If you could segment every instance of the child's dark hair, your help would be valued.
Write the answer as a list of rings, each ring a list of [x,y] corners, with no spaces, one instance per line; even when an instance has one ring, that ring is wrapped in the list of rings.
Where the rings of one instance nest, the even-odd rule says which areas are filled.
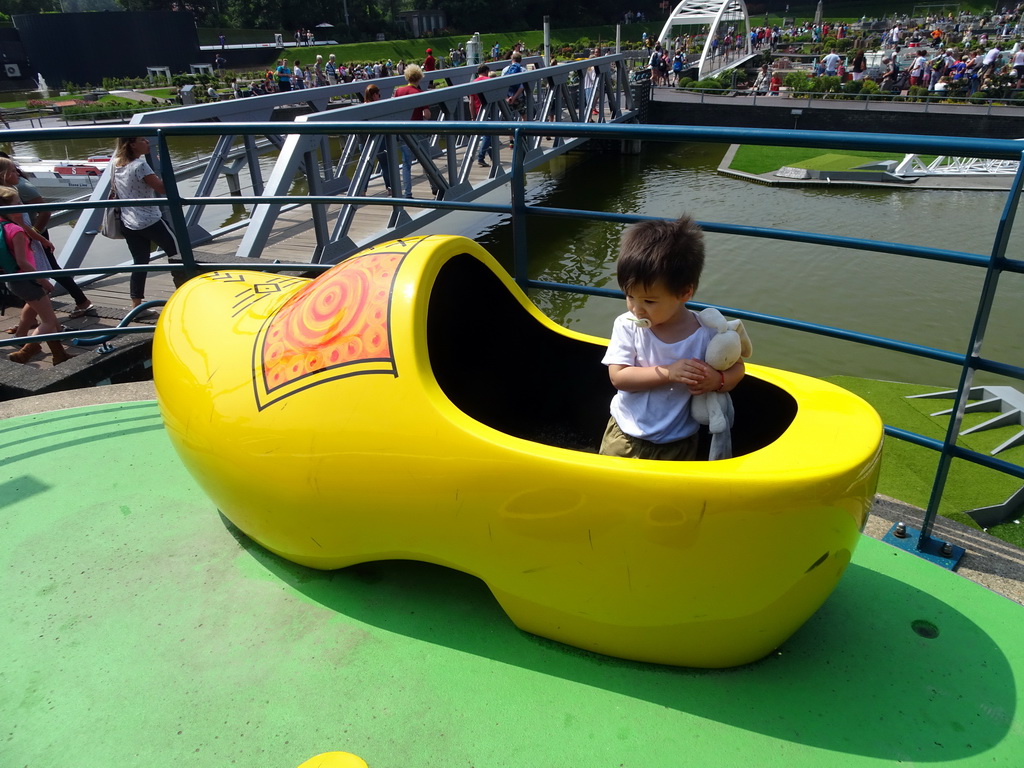
[[[634,224],[623,232],[620,243],[620,251],[617,263],[617,279],[621,290],[628,291],[638,286],[651,287],[659,281],[672,293],[678,295],[691,288],[695,291],[698,285],[704,262],[703,230],[688,216],[684,215],[674,221],[650,221]]]

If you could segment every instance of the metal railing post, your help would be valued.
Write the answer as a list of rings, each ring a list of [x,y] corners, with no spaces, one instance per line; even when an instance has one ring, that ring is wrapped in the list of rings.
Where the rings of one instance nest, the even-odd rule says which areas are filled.
[[[172,226],[182,262],[188,270],[194,270],[196,266],[195,260],[182,203],[176,180],[165,133],[158,128],[157,136],[160,158],[160,170],[165,189]]]
[[[525,137],[520,129],[516,129],[513,134],[514,147],[512,157],[511,182],[511,202],[514,278],[519,286],[526,292],[529,280],[528,269],[528,253],[526,223],[527,208],[526,203],[525,155],[526,155]]]
[[[1022,155],[998,225],[985,275],[965,360],[962,367],[955,405],[948,424],[917,546],[918,551],[923,551],[931,540],[931,530],[938,512],[952,460],[952,451],[956,444],[969,398],[977,361],[980,357],[980,352],[995,296],[1007,244],[1020,200],[1022,182],[1024,178],[1024,155]]]

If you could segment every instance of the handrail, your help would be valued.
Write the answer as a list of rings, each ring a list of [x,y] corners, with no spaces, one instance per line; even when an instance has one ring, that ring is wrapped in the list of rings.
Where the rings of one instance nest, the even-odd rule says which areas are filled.
[[[626,224],[660,217],[549,207],[525,201],[527,137],[550,135],[604,140],[732,143],[905,152],[1022,160],[1022,147],[1019,141],[965,137],[938,137],[769,129],[574,123],[454,122],[423,124],[404,122],[351,123],[320,119],[303,123],[209,124],[161,124],[133,126],[134,133],[156,137],[161,143],[176,135],[265,135],[272,131],[282,134],[318,136],[335,131],[353,135],[392,134],[459,136],[511,134],[515,137],[509,203],[482,203],[465,200],[402,200],[402,204],[424,208],[506,214],[512,219],[514,277],[524,289],[537,288],[622,298],[618,290],[534,280],[528,278],[528,216],[595,219]],[[886,435],[938,451],[940,458],[917,547],[920,552],[934,546],[931,532],[953,458],[963,459],[1024,480],[1024,467],[961,448],[956,442],[975,372],[986,371],[1024,381],[1024,367],[1005,361],[982,358],[981,352],[999,278],[1003,272],[1024,273],[1024,260],[1007,257],[1006,250],[1024,184],[1024,163],[1013,178],[989,252],[971,253],[852,237],[706,221],[699,222],[705,230],[740,237],[770,238],[941,261],[985,271],[968,345],[962,352],[932,348],[905,341],[722,306],[724,313],[750,321],[849,341],[960,366],[958,392],[946,435],[939,441],[889,426]],[[35,211],[59,207],[84,210],[122,205],[170,205],[177,234],[184,235],[184,205],[224,205],[242,203],[277,204],[281,203],[328,204],[337,200],[331,195],[258,195],[224,198],[181,196],[173,184],[168,185],[166,199],[130,201],[91,200],[57,204],[22,205],[7,210]],[[181,265],[151,265],[147,267],[86,268],[66,270],[64,274],[113,274],[134,271],[217,269],[220,265],[196,265],[191,253],[184,253]],[[7,131],[10,141],[66,137],[67,128]],[[123,134],[123,128],[101,126],[75,129],[75,136],[111,137]],[[273,269],[324,269],[327,265],[235,265],[231,268]],[[361,205],[395,205],[395,198],[353,197],[350,202]],[[60,333],[37,339],[67,339],[75,333]],[[55,273],[40,272],[10,277],[20,279]],[[0,346],[17,343],[24,339],[0,339]]]

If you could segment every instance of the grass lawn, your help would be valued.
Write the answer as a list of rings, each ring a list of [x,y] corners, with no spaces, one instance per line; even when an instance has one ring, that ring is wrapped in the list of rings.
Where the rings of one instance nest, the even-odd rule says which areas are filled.
[[[906,399],[907,395],[939,391],[942,387],[924,387],[920,385],[886,382],[848,377],[829,377],[830,381],[863,397],[877,410],[886,424],[942,440],[948,423],[948,416],[934,416],[930,414],[952,407],[953,400]],[[1021,487],[1021,482],[1013,477],[961,460],[954,460],[949,474],[939,512],[944,516],[975,528],[980,527],[965,514],[966,510],[1002,503]],[[922,508],[926,508],[939,454],[894,438],[886,438],[883,453],[883,460],[878,492]],[[986,454],[1020,430],[1018,426],[988,430],[961,437],[958,445]],[[990,529],[989,533],[1024,549],[1024,526],[1011,522]],[[1024,464],[1024,445],[1001,452],[998,458],[1016,464]],[[969,413],[964,416],[963,430],[994,417],[994,413]]]
[[[754,145],[740,145],[729,168],[733,170],[754,174],[770,173],[784,166],[803,168],[814,170],[849,170],[865,164],[879,160],[902,160],[903,155],[891,153],[873,152],[860,152],[853,154],[801,147],[774,147]]]

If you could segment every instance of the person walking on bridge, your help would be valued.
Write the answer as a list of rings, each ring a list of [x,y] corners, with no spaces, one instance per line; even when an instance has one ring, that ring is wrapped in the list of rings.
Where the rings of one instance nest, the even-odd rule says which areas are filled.
[[[114,157],[111,163],[111,183],[116,197],[124,200],[148,198],[165,195],[165,184],[152,170],[147,160],[150,149],[149,139],[145,137],[120,137],[117,141]],[[178,250],[172,231],[163,220],[160,207],[156,206],[120,207],[123,233],[134,263],[138,265],[150,264],[152,244],[156,244],[169,257],[176,255]],[[138,271],[131,274],[129,287],[132,307],[140,305],[144,300],[146,272]]]
[[[393,97],[418,94],[423,92],[419,85],[423,78],[423,71],[418,65],[410,64],[405,67],[404,74],[408,84],[394,90]],[[403,142],[400,147],[402,163],[403,190],[405,198],[412,198],[412,186],[411,173],[412,149]],[[430,119],[431,114],[428,106],[414,108],[410,117],[411,121],[421,121]],[[419,141],[419,136],[412,136],[412,141]]]
[[[490,167],[485,158],[489,156],[493,163],[492,135],[483,135],[477,157],[477,164],[481,167]],[[483,105],[480,96],[474,93],[470,95],[470,103],[471,119],[476,121]],[[486,64],[481,64],[477,70],[477,76],[474,81],[485,81],[489,79],[490,75],[490,67]]]

